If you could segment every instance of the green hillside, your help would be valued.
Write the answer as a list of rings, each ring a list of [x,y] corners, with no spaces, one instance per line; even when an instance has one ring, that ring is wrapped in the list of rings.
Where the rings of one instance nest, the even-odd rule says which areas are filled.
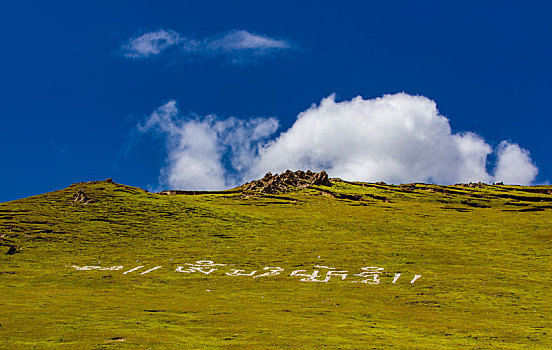
[[[318,349],[323,348],[360,349],[414,348],[527,349],[552,349],[552,186],[527,187],[475,184],[444,186],[420,184],[396,185],[357,183],[334,180],[332,186],[289,187],[289,192],[263,193],[243,187],[228,192],[155,194],[107,181],[74,184],[63,190],[0,204],[0,348],[65,348],[69,349],[138,348]]]

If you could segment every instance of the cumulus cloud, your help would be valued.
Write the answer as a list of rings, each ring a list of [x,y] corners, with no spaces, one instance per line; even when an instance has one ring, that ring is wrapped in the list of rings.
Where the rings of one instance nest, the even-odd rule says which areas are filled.
[[[170,47],[176,47],[179,54],[188,56],[192,55],[209,56],[217,56],[222,55],[231,58],[232,61],[237,61],[241,58],[267,55],[273,52],[291,48],[291,46],[286,40],[280,40],[242,30],[234,30],[216,35],[212,37],[200,39],[184,37],[173,30],[161,30],[146,33],[138,37],[132,38],[122,46],[123,53],[125,57],[134,58],[145,58],[159,54],[164,50]]]
[[[533,181],[538,173],[538,168],[533,163],[527,150],[523,149],[516,144],[513,144],[507,141],[502,141],[498,147],[498,159],[495,171],[495,181],[500,181],[509,184],[520,184],[524,185],[529,184]]]
[[[167,165],[161,172],[161,182],[175,188],[207,190],[225,189],[233,186],[240,181],[244,172],[250,169],[260,146],[266,142],[266,138],[274,133],[278,127],[278,121],[273,118],[257,118],[246,121],[235,118],[219,120],[214,116],[210,115],[203,118],[177,118],[178,112],[175,101],[171,100],[153,112],[143,125],[138,125],[138,130],[143,133],[154,131],[162,133],[166,136],[167,156]]]
[[[529,184],[535,179],[537,172],[528,152],[516,144],[504,141],[495,150],[480,136],[472,132],[453,133],[447,118],[439,114],[435,102],[425,97],[400,93],[373,99],[355,98],[349,101],[336,102],[333,94],[300,114],[292,126],[275,137],[279,122],[273,118],[258,118],[245,121],[237,118],[220,119],[212,115],[202,118],[179,118],[175,102],[171,101],[156,110],[140,128],[143,133],[154,129],[167,135],[167,166],[162,172],[162,180],[173,188],[202,189],[217,189],[228,188],[261,176],[268,171],[279,172],[287,170],[325,170],[332,176],[346,179],[372,182],[383,181],[391,183],[427,182],[445,184],[476,181],[488,182],[503,181],[508,183]],[[497,158],[493,175],[487,168],[489,156]]]

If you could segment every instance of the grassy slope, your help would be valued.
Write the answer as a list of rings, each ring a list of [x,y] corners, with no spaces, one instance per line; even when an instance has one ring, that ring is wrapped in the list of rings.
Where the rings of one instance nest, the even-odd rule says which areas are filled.
[[[475,188],[431,185],[395,186],[338,182],[334,187],[302,190],[290,194],[262,198],[237,194],[214,194],[165,196],[106,182],[76,184],[62,190],[0,205],[0,243],[22,247],[16,255],[6,255],[7,246],[0,247],[0,348],[58,347],[75,348],[155,347],[180,348],[354,348],[551,348],[551,287],[552,195],[527,192],[528,188],[507,186]],[[346,281],[333,279],[328,283],[306,283],[288,275],[295,269],[312,270],[317,263],[350,271]],[[219,263],[234,264],[208,275],[175,273],[176,266],[209,259]],[[262,278],[224,276],[230,267],[256,271],[266,266],[278,266],[286,269],[282,275]],[[350,283],[363,265],[386,268],[379,285]],[[76,271],[71,265],[125,266],[121,271]],[[139,265],[164,267],[144,275],[122,272]],[[73,203],[72,196],[81,188],[95,202],[90,204]],[[395,272],[403,273],[395,285],[391,283]],[[414,274],[423,276],[413,284],[409,283]]]

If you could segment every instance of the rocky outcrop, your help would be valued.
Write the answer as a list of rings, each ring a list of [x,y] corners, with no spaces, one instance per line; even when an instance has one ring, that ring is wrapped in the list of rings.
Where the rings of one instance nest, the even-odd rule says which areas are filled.
[[[73,196],[73,202],[76,203],[88,204],[93,202],[93,201],[89,199],[89,198],[86,194],[83,189],[79,189]]]
[[[294,188],[306,188],[314,185],[327,186],[333,186],[326,172],[322,171],[318,173],[310,171],[298,171],[294,172],[287,170],[286,172],[273,175],[269,172],[261,179],[246,183],[243,188],[244,191],[256,191],[264,193],[274,194],[280,192],[288,192]]]

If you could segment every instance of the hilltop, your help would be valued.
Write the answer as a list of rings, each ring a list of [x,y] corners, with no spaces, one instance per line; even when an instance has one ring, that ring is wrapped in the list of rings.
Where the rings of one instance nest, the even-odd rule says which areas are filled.
[[[4,306],[0,321],[0,347],[13,348],[51,347],[86,348],[122,347],[143,348],[328,348],[551,348],[552,309],[550,305],[552,222],[552,186],[515,186],[475,183],[454,185],[362,183],[329,178],[326,173],[288,172],[270,175],[227,191],[168,191],[154,193],[108,180],[77,183],[62,190],[0,204],[0,297]]]

